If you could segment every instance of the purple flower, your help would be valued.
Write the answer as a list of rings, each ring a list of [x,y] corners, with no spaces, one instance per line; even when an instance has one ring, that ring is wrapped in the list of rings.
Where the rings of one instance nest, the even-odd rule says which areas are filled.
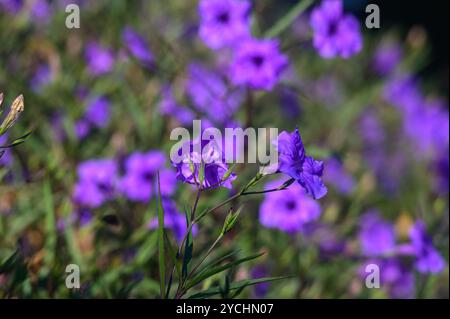
[[[423,101],[423,97],[419,87],[416,79],[411,76],[407,75],[398,75],[389,81],[386,85],[383,93],[384,97],[388,102],[392,104],[397,108],[404,114],[409,114],[415,112],[420,106]]]
[[[136,152],[128,157],[125,162],[125,175],[121,180],[119,184],[119,188],[130,200],[142,202],[148,202],[153,194],[157,194],[158,190],[152,188],[157,187],[156,180],[157,171],[160,171],[160,183],[161,195],[164,196],[170,195],[174,193],[176,186],[176,176],[172,171],[164,168],[164,164],[167,162],[165,155],[159,151],[150,151],[146,153]]]
[[[199,29],[199,35],[206,45],[215,50],[228,46],[232,46],[250,35],[249,22],[249,16],[250,2],[245,0],[201,0],[199,4],[199,13],[201,19]]]
[[[254,89],[271,90],[278,81],[281,74],[288,64],[288,58],[279,51],[279,44],[277,40],[264,40],[248,39],[240,44],[235,50],[232,63],[230,67],[230,77],[233,84],[247,86]]]
[[[394,226],[390,223],[385,221],[379,216],[378,212],[373,210],[366,213],[361,217],[359,237],[363,254],[369,256],[376,256],[388,254],[394,251],[396,247]]]
[[[258,284],[253,287],[253,293],[255,298],[260,299],[264,298],[267,294],[270,286],[270,282],[265,282]],[[251,269],[251,278],[254,279],[269,277],[267,267],[264,265],[258,265]]]
[[[22,9],[23,5],[23,0],[0,0],[0,8],[4,9],[6,11],[11,14],[16,14]]]
[[[243,99],[243,92],[240,90],[230,90],[219,72],[212,71],[197,63],[190,63],[188,70],[187,93],[197,109],[208,116],[213,121],[223,123],[232,117],[232,116],[237,110]]]
[[[154,57],[148,46],[148,45],[144,38],[139,34],[131,27],[127,27],[123,30],[122,37],[123,41],[132,55],[138,60],[146,67],[151,67],[154,62]]]
[[[12,163],[11,153],[10,149],[0,149],[0,168],[2,168],[8,166]],[[7,144],[7,134],[3,134],[5,135],[0,136],[0,146],[3,146]],[[1,152],[5,151],[4,152],[4,153]]]
[[[444,149],[448,148],[449,142],[449,115],[447,107],[438,101],[430,101],[430,102],[422,104],[420,108],[415,109],[415,111],[405,114],[404,121],[404,127],[405,133],[413,143],[416,156],[420,158],[429,156],[433,157],[439,154]]]
[[[340,193],[348,195],[353,191],[354,187],[354,182],[353,178],[345,169],[340,161],[334,158],[330,158],[332,159],[327,160],[325,166],[328,168],[324,171],[324,175],[323,177],[326,182],[333,185]]]
[[[286,232],[291,233],[302,231],[305,224],[317,220],[322,212],[319,204],[306,195],[305,190],[297,184],[293,184],[284,190],[266,193],[265,198],[260,207],[259,214],[259,222],[266,227],[279,229]],[[269,182],[265,186],[265,190],[274,189],[282,185],[284,181]]]
[[[415,265],[418,271],[422,273],[438,273],[442,271],[445,267],[445,261],[439,252],[434,248],[431,237],[426,234],[425,225],[424,221],[419,220],[415,224],[410,231],[409,235],[416,258],[416,262]]]
[[[94,127],[98,128],[102,128],[106,126],[109,121],[110,117],[110,102],[105,96],[101,96],[93,99],[89,102],[85,113],[84,118]]]
[[[368,274],[365,271],[367,265],[372,264],[378,265],[380,270],[380,286],[388,293],[391,298],[409,299],[414,297],[415,285],[415,281],[413,272],[401,262],[399,258],[392,257],[385,259],[375,259],[366,261],[360,271],[361,276],[364,280]]]
[[[91,126],[89,122],[83,118],[82,118],[75,123],[74,127],[76,136],[81,140],[85,138],[89,134],[91,130]]]
[[[372,63],[373,68],[378,75],[383,76],[390,74],[396,67],[400,62],[402,58],[402,52],[401,48],[399,44],[394,42],[385,42],[378,46],[375,52]]]
[[[111,71],[114,65],[114,57],[113,52],[109,49],[102,46],[99,43],[92,41],[87,44],[85,51],[85,57],[87,61],[89,72],[94,76],[102,75]]]
[[[177,169],[177,179],[185,183],[196,185],[203,189],[208,188],[215,188],[222,186],[231,189],[232,187],[231,183],[236,177],[234,173],[230,174],[228,178],[224,178],[225,174],[228,170],[228,166],[225,162],[223,153],[221,148],[215,140],[207,141],[203,141],[196,140],[185,143],[178,151],[179,161],[177,162],[172,161],[172,165]],[[200,171],[203,170],[203,181],[200,180]]]
[[[313,38],[313,45],[322,57],[329,58],[340,56],[344,58],[348,58],[357,53],[362,49],[362,38],[359,23],[355,17],[348,14],[344,14],[342,0],[324,0],[321,5],[312,11],[311,16],[310,23],[314,33]]]
[[[179,104],[178,103],[175,98],[170,87],[171,86],[164,86],[161,91],[161,98],[159,103],[158,108],[161,114],[166,115],[173,116],[179,123],[183,125],[192,124],[192,122],[195,118],[195,114],[189,109]]]
[[[179,243],[186,234],[187,228],[187,224],[185,215],[180,213],[177,208],[175,202],[167,198],[162,198],[162,204],[164,211],[164,224],[165,228],[171,229]],[[150,221],[149,226],[150,229],[154,229],[158,227],[158,218],[155,218]],[[196,224],[192,229],[192,234],[195,236],[199,230]]]
[[[111,159],[101,159],[93,160],[89,160],[84,162],[79,165],[77,170],[78,176],[78,180],[75,186],[73,197],[75,202],[85,207],[94,208],[101,206],[105,202],[115,197],[118,167],[116,162]]]
[[[276,143],[279,155],[278,164],[278,171],[288,175],[292,178],[296,179],[301,186],[305,189],[306,193],[315,199],[319,199],[323,197],[327,194],[327,189],[321,179],[323,172],[324,166],[322,161],[315,161],[312,157],[306,156],[302,140],[298,129],[295,129],[295,131],[291,133],[285,131],[281,132]]]
[[[31,86],[34,91],[40,91],[43,87],[51,82],[53,77],[52,78],[52,73],[49,65],[47,64],[43,64],[39,65],[34,74],[31,80]]]
[[[47,0],[35,0],[31,9],[31,15],[32,17],[35,21],[45,23],[49,21],[52,15],[52,10]]]

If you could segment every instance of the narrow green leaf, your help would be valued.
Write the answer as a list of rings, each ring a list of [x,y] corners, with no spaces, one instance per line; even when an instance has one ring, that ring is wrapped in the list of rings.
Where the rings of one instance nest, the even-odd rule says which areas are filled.
[[[291,25],[299,15],[307,9],[315,0],[302,0],[295,5],[290,11],[276,22],[270,29],[265,32],[264,37],[268,38],[272,38],[277,36]]]
[[[31,135],[32,131],[30,131],[25,134],[12,142],[11,144],[3,146],[0,146],[0,149],[5,149],[13,147],[22,143],[26,141],[27,138]]]
[[[217,265],[240,252],[240,249],[236,249],[238,250],[231,251],[219,256],[219,257],[213,259],[209,262],[207,263],[197,271],[197,275],[199,275],[205,271]]]
[[[204,272],[199,274],[191,280],[186,284],[186,289],[189,289],[196,285],[202,281],[221,272],[230,268],[251,260],[255,259],[263,255],[265,253],[259,253],[257,254],[242,258],[227,264],[218,266],[205,271]]]
[[[184,279],[187,277],[189,268],[189,264],[192,259],[193,245],[193,240],[192,231],[189,231],[189,232],[186,239],[183,258],[182,273],[182,278]],[[191,210],[186,208],[185,209],[186,222],[188,228],[191,222]]]
[[[166,298],[165,297],[165,271],[166,273],[165,264],[165,254],[164,231],[164,210],[162,204],[161,194],[160,187],[160,179],[159,172],[157,172],[158,199],[157,207],[158,215],[158,241],[159,261],[160,283],[160,294],[162,299]]]
[[[44,183],[43,194],[43,198],[46,215],[46,235],[45,250],[46,252],[45,257],[45,261],[48,266],[51,267],[54,265],[56,245],[57,244],[56,221],[53,197],[51,187],[48,181]]]
[[[270,282],[283,279],[290,278],[286,276],[287,277],[268,277],[264,278],[254,279],[245,280],[230,284],[229,291],[231,291],[238,290],[250,286],[262,283]],[[194,294],[188,297],[188,299],[202,299],[210,297],[216,295],[220,294],[222,288],[218,287],[213,287],[211,288]]]

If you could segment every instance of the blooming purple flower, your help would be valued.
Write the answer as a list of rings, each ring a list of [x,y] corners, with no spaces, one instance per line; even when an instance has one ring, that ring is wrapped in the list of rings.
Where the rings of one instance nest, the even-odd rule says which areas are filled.
[[[78,176],[78,180],[75,186],[73,197],[75,202],[85,207],[94,208],[101,206],[105,202],[115,197],[118,167],[116,162],[111,159],[94,159],[92,160],[88,160],[80,164],[77,170]]]
[[[322,161],[315,161],[312,157],[306,156],[304,146],[298,129],[295,129],[295,131],[291,133],[285,131],[281,132],[276,143],[279,155],[278,164],[278,171],[288,175],[292,178],[296,179],[301,186],[305,189],[306,193],[315,199],[319,199],[323,197],[327,194],[327,189],[321,179],[323,172],[324,166]]]
[[[162,196],[167,196],[174,193],[176,186],[176,176],[171,170],[163,168],[167,160],[164,154],[159,151],[150,151],[146,153],[136,152],[128,157],[125,162],[125,175],[120,181],[119,188],[130,200],[142,202],[148,202],[153,194],[157,194],[159,190],[153,190],[154,187],[157,187],[156,182],[156,176],[158,171],[160,171],[160,187]]]
[[[259,222],[266,227],[279,229],[286,232],[291,233],[302,231],[305,224],[317,220],[321,213],[320,205],[315,201],[306,195],[305,189],[294,183],[284,190],[266,193],[265,198],[260,207],[259,214]],[[274,189],[282,185],[284,181],[269,182],[265,186],[265,190]]]
[[[250,36],[249,17],[250,2],[245,0],[201,0],[199,4],[199,13],[201,19],[199,29],[199,35],[206,45],[212,49],[216,50],[227,46],[231,46]]]
[[[325,164],[327,168],[324,172],[324,176],[323,177],[324,181],[328,183],[333,185],[340,193],[348,195],[353,191],[355,183],[352,176],[347,172],[340,161],[334,158],[330,158],[332,159],[327,160]]]
[[[263,40],[249,39],[242,42],[235,50],[232,63],[230,67],[230,77],[233,84],[240,86],[247,86],[254,89],[271,90],[278,81],[281,74],[288,64],[288,58],[279,51],[279,44],[277,40]]]
[[[151,67],[154,62],[154,57],[148,46],[148,45],[144,38],[139,34],[132,28],[128,26],[123,30],[122,37],[123,41],[127,47],[130,53],[146,67]]]
[[[394,42],[385,42],[378,46],[373,57],[372,66],[375,72],[381,76],[389,75],[396,67],[400,62],[402,58],[402,52],[401,48],[399,44]]]
[[[177,162],[172,161],[172,165],[177,169],[177,179],[185,183],[196,185],[203,189],[208,188],[216,188],[220,186],[232,189],[231,182],[236,178],[235,174],[231,173],[228,178],[224,178],[225,174],[228,170],[228,166],[225,162],[223,153],[221,148],[215,140],[205,141],[196,140],[185,143],[178,151],[179,161]],[[200,172],[203,168],[203,181],[200,180]]]
[[[422,273],[437,273],[442,272],[445,266],[445,262],[443,258],[439,252],[434,248],[431,237],[426,234],[425,225],[424,221],[418,220],[415,224],[410,231],[409,235],[416,258],[416,261],[415,265],[418,271]]]
[[[394,226],[391,223],[387,222],[380,217],[377,211],[372,210],[366,213],[361,217],[359,237],[363,254],[369,256],[376,256],[388,254],[394,251],[396,247]]]
[[[312,11],[311,16],[310,23],[314,33],[313,38],[313,45],[322,57],[329,58],[340,56],[344,58],[348,58],[357,53],[362,49],[362,38],[359,23],[355,17],[349,14],[344,14],[342,0],[324,0],[321,5]]]
[[[102,46],[98,43],[94,41],[90,41],[87,45],[85,49],[85,56],[88,66],[89,72],[95,76],[102,75],[111,71],[114,65],[114,56],[112,50],[109,49]]]
[[[197,63],[190,63],[188,70],[188,80],[186,85],[187,93],[190,98],[197,109],[208,116],[208,118],[215,122],[223,123],[232,117],[232,116],[237,110],[243,99],[243,93],[241,90],[237,89],[230,90],[219,72],[215,72],[207,69],[202,65]]]
[[[167,198],[162,198],[162,204],[164,211],[164,224],[165,228],[171,229],[179,243],[186,234],[187,228],[187,224],[185,215],[179,212],[174,201]],[[150,229],[154,229],[158,227],[158,218],[155,218],[150,221],[149,226]],[[192,229],[192,234],[195,236],[199,230],[196,224]]]

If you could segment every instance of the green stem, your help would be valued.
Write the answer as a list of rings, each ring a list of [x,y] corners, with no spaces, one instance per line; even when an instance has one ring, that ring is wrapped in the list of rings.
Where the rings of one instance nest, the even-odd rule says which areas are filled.
[[[270,29],[265,32],[264,36],[268,38],[272,38],[277,36],[292,24],[296,18],[310,6],[315,0],[303,0],[298,3],[285,15],[273,25]]]

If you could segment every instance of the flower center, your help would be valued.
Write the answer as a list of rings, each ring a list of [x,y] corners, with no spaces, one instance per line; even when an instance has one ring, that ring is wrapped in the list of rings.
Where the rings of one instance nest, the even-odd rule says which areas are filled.
[[[295,201],[291,200],[287,202],[286,203],[286,208],[289,210],[293,210],[295,209],[297,205]]]
[[[229,13],[227,12],[223,12],[218,15],[217,16],[217,21],[223,24],[225,24],[229,22]]]
[[[109,193],[111,191],[111,187],[108,183],[104,182],[101,182],[97,183],[97,186],[100,191],[104,193]]]
[[[264,57],[260,55],[256,55],[252,57],[252,62],[256,67],[260,67],[263,63],[264,61]]]
[[[332,21],[328,26],[328,35],[332,36],[336,34],[338,29],[338,21]]]
[[[144,175],[143,173],[142,178],[146,181],[152,181],[153,177],[153,176],[152,172],[144,172]]]

